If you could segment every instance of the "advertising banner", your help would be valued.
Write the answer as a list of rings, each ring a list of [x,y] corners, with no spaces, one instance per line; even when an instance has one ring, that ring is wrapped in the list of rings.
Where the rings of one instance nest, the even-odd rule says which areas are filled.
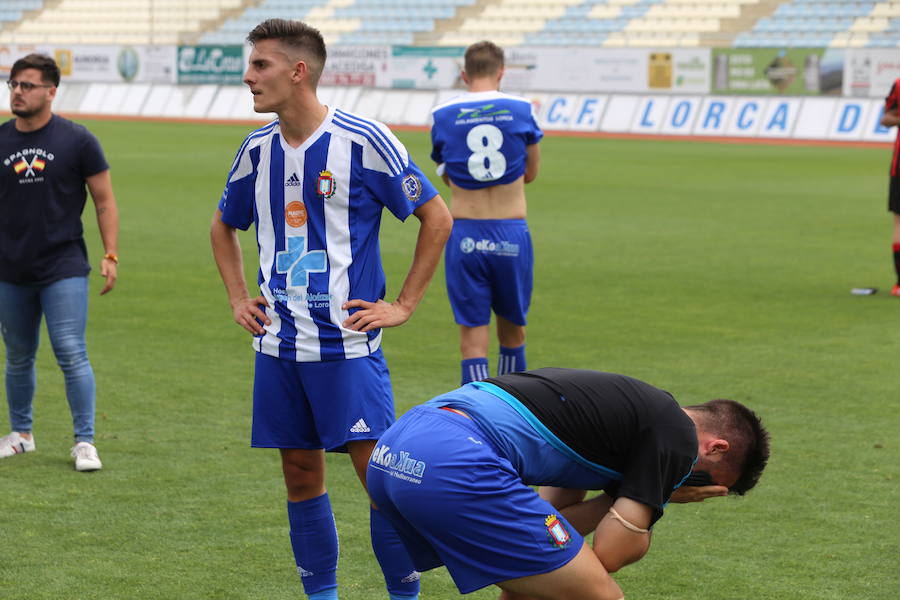
[[[175,46],[89,45],[58,45],[40,44],[38,45],[10,45],[0,46],[0,76],[7,76],[14,61],[30,53],[37,52],[53,57],[60,68],[62,80],[76,82],[121,83],[135,82],[140,83],[175,83]]]
[[[432,47],[392,46],[390,69],[377,79],[377,86],[382,87],[423,89],[444,89],[461,87],[460,74],[463,64],[464,47]]]
[[[335,46],[328,49],[328,55],[325,67],[319,82],[320,86],[351,86],[374,87],[380,76],[383,81],[386,77],[389,69],[391,54],[391,46]]]
[[[861,97],[874,97],[883,98],[887,96],[893,83],[900,77],[900,53],[895,49],[860,49],[848,49],[844,69],[844,77],[843,92],[844,96]]]
[[[241,84],[245,65],[244,54],[244,46],[236,45],[202,45],[198,46],[178,46],[177,67],[177,83],[182,84]]]
[[[511,48],[506,51],[506,71],[503,82],[504,89],[521,91],[540,90],[546,91],[561,90],[576,92],[620,92],[705,93],[709,91],[710,49],[622,49],[602,48],[536,47],[532,48]]]
[[[712,94],[733,94],[801,96],[806,95],[839,95],[842,89],[844,49],[788,48],[754,48],[724,48],[712,50],[713,69]]]

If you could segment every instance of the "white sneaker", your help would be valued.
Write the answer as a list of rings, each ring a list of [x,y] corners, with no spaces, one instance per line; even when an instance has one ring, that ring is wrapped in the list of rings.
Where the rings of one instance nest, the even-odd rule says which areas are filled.
[[[79,442],[71,449],[71,454],[75,459],[75,467],[77,471],[95,471],[102,469],[102,464],[100,460],[95,446],[87,442]]]
[[[35,451],[36,447],[33,437],[29,440],[24,438],[17,432],[14,431],[9,434],[0,438],[0,458],[4,458],[23,453]]]

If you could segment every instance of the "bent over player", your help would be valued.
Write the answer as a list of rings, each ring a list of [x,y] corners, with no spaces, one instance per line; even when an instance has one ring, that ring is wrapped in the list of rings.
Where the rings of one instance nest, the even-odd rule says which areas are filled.
[[[769,457],[768,434],[753,411],[736,402],[724,399],[681,408],[669,393],[624,375],[582,370],[547,368],[473,382],[412,409],[391,426],[378,442],[368,467],[368,489],[375,505],[398,528],[419,572],[445,565],[462,594],[494,584],[503,589],[506,600],[535,597],[547,600],[619,600],[623,592],[609,574],[643,557],[650,546],[650,531],[669,501],[690,501],[730,493],[743,494],[756,484]],[[531,485],[555,486],[561,510],[538,495]],[[695,479],[709,482],[678,498],[676,492],[693,473]],[[605,490],[602,494],[584,502],[584,490]],[[581,538],[592,530],[595,534],[592,549]]]
[[[451,188],[451,212],[454,218],[453,231],[446,247],[445,264],[447,290],[456,323],[461,327],[462,384],[488,377],[489,326],[492,310],[496,316],[497,334],[500,346],[497,374],[526,369],[525,329],[532,289],[533,254],[531,238],[526,221],[526,203],[524,185],[536,179],[540,158],[538,144],[543,135],[535,120],[531,104],[527,99],[501,93],[499,87],[504,71],[504,50],[486,40],[467,47],[462,78],[469,88],[467,92],[435,108],[432,114],[432,157],[438,164],[438,171]]]
[[[325,483],[325,451],[348,452],[363,486],[366,465],[376,440],[395,418],[388,370],[381,349],[381,328],[401,325],[412,315],[434,273],[452,221],[443,200],[412,161],[405,148],[384,125],[320,103],[315,90],[327,56],[321,33],[301,22],[272,19],[259,24],[247,37],[253,47],[244,81],[250,87],[256,112],[275,112],[279,118],[249,135],[237,153],[211,228],[213,251],[237,323],[254,335],[256,355],[253,397],[252,446],[280,449],[292,547],[305,592],[314,600],[337,599],[338,538]],[[385,282],[378,242],[381,215],[385,207],[401,221],[413,214],[421,223],[410,270],[395,301],[384,302]],[[371,524],[374,550],[384,572],[390,597],[416,598],[419,578],[389,523],[373,511]],[[245,229],[255,223],[259,257],[259,295],[251,298],[244,279],[240,246],[234,229]]]

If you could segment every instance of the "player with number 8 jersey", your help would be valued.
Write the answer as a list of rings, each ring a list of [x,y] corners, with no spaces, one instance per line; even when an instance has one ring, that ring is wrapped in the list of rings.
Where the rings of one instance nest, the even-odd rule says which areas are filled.
[[[467,47],[462,78],[467,85],[466,92],[434,108],[432,114],[432,157],[438,165],[438,173],[451,188],[451,213],[454,218],[454,228],[445,250],[446,283],[451,306],[461,333],[462,384],[489,377],[487,356],[491,313],[495,313],[500,346],[497,375],[525,370],[525,327],[532,289],[533,254],[530,235],[526,222],[525,184],[536,179],[539,162],[538,143],[543,136],[529,100],[498,91],[504,71],[503,49],[485,40]]]

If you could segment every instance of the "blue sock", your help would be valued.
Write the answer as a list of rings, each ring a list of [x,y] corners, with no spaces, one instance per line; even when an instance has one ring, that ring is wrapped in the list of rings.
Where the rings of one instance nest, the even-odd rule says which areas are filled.
[[[525,371],[527,367],[525,353],[525,344],[516,348],[508,348],[501,345],[499,349],[500,351],[498,361],[498,375],[515,372]]]
[[[462,372],[462,376],[461,380],[463,385],[473,381],[479,381],[489,377],[488,361],[486,357],[480,358],[465,359],[461,361]]]
[[[296,564],[306,594],[314,600],[337,600],[337,585],[336,574],[338,558],[338,541],[336,528],[328,495],[326,493],[318,497],[300,502],[287,501],[287,509],[290,526],[290,537]]]
[[[372,545],[376,557],[381,567],[391,600],[417,600],[419,592],[419,573],[415,570],[412,560],[397,531],[394,527],[380,511],[370,508],[370,526]]]

